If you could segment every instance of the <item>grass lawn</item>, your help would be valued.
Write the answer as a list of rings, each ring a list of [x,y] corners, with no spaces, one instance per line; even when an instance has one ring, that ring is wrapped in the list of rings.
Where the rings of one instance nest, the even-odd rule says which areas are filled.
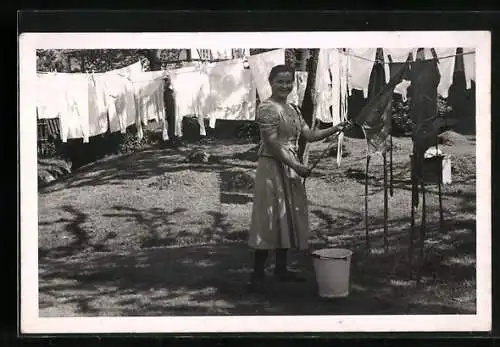
[[[40,316],[240,315],[443,314],[474,314],[476,305],[475,254],[476,214],[475,138],[467,137],[463,142],[440,148],[452,157],[453,183],[444,187],[443,200],[446,231],[440,233],[437,187],[428,186],[427,200],[428,226],[420,283],[409,280],[408,255],[411,192],[409,166],[410,139],[394,138],[394,193],[389,202],[389,252],[383,252],[383,197],[381,156],[372,158],[369,176],[370,238],[372,252],[366,252],[364,232],[364,192],[365,140],[346,138],[346,148],[349,153],[338,168],[334,156],[323,159],[306,183],[309,198],[312,235],[310,248],[341,247],[353,250],[350,296],[346,298],[329,300],[318,297],[312,260],[307,254],[292,251],[290,267],[302,271],[309,281],[297,284],[279,284],[270,279],[268,288],[263,293],[253,294],[247,292],[246,285],[253,261],[246,242],[252,204],[252,183],[256,165],[252,150],[255,144],[221,142],[203,145],[192,144],[176,149],[151,149],[127,155],[113,156],[79,169],[73,174],[39,190],[39,294]],[[196,146],[216,155],[216,161],[204,164],[185,163],[185,154]],[[311,146],[313,160],[328,143],[316,143]],[[272,273],[273,259],[269,259],[268,271]]]

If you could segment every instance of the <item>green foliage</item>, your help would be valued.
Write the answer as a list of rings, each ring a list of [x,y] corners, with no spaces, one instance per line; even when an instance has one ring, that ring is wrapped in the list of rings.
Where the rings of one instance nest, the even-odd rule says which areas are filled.
[[[82,72],[93,71],[97,73],[104,72],[125,67],[138,61],[143,60],[154,69],[159,69],[159,64],[179,61],[182,50],[178,49],[130,49],[126,50],[120,49],[92,49],[80,50],[58,49],[42,49],[36,51],[37,57],[37,71],[42,72],[49,72],[55,70],[59,72]]]

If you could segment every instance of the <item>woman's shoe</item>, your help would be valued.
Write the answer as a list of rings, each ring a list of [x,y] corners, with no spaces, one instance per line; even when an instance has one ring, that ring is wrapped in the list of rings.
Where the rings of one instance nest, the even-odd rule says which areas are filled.
[[[254,273],[253,272],[248,283],[247,284],[248,288],[252,291],[258,291],[262,289],[265,285],[265,275],[258,275]]]

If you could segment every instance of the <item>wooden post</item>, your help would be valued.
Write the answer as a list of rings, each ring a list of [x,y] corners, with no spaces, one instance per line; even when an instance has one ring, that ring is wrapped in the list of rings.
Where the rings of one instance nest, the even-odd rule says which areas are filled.
[[[425,182],[423,178],[421,179],[422,201],[422,216],[420,232],[420,241],[419,239],[420,246],[419,253],[420,253],[419,257],[418,274],[417,280],[420,281],[421,277],[421,273],[423,268],[424,262],[425,234],[426,236],[426,201]],[[424,166],[423,162],[421,166]]]
[[[387,253],[388,251],[388,227],[387,223],[388,219],[388,195],[387,174],[387,159],[386,152],[384,152],[383,155],[383,177],[384,199],[384,227],[383,231],[384,239],[384,252]]]
[[[371,157],[369,153],[367,153],[366,161],[365,176],[365,238],[366,248],[368,252],[370,249],[369,231],[368,224],[369,226],[368,215],[368,175],[370,159]]]

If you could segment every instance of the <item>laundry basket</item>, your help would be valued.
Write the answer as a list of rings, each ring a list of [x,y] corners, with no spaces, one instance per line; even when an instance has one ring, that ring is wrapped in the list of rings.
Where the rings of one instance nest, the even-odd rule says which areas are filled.
[[[327,248],[312,252],[312,256],[314,261],[314,266],[318,288],[319,296],[327,298],[344,297],[349,296],[350,282],[350,271],[351,259],[353,252],[346,249]]]

